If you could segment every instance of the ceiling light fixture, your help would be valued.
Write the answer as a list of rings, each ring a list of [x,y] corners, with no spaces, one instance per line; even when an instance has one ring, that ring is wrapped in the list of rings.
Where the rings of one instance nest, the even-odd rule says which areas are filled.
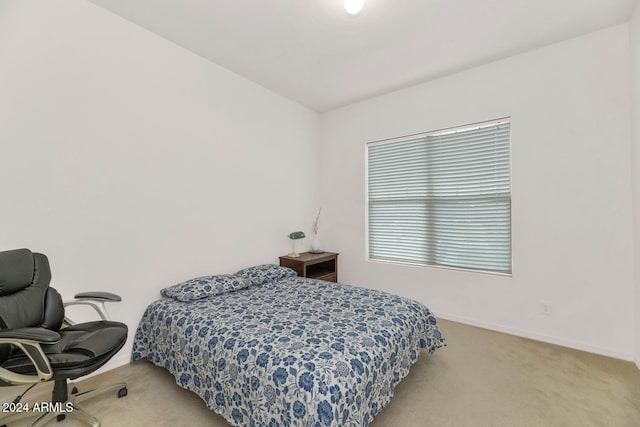
[[[359,13],[362,9],[364,4],[364,0],[344,0],[344,7],[348,14],[355,15]]]

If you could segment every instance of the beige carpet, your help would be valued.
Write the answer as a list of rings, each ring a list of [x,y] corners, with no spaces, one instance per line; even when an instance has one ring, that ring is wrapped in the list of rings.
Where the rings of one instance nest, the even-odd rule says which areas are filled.
[[[396,390],[394,400],[373,420],[372,427],[412,426],[462,427],[505,426],[581,426],[640,427],[640,370],[632,363],[542,343],[446,321],[440,322],[449,346],[431,355],[423,354]],[[77,383],[81,389],[111,382],[127,381],[130,395],[118,400],[114,394],[86,402],[84,408],[101,419],[103,426],[198,426],[227,427],[228,423],[207,408],[198,396],[179,387],[170,373],[143,360]],[[0,389],[2,401],[9,400],[9,388]],[[49,425],[74,426],[79,424],[70,420]],[[35,401],[44,397],[38,392],[29,399]],[[24,421],[16,426],[28,425]]]

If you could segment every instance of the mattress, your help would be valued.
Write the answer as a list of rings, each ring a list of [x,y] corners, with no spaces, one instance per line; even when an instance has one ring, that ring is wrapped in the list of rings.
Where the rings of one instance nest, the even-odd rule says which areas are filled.
[[[421,351],[432,352],[445,344],[436,319],[427,307],[416,301],[374,290],[289,275],[262,283],[188,301],[164,297],[148,306],[136,331],[132,359],[145,359],[170,371],[180,386],[199,395],[209,407],[235,426],[367,426],[392,398],[394,388],[408,373]]]

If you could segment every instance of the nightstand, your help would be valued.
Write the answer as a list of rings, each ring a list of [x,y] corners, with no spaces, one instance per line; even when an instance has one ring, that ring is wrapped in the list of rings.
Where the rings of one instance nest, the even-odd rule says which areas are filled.
[[[338,270],[338,253],[326,252],[315,254],[308,252],[300,253],[300,257],[294,258],[287,256],[283,256],[279,257],[280,261],[280,266],[291,268],[297,272],[298,276],[328,281],[333,282],[337,282],[338,278],[337,274]]]

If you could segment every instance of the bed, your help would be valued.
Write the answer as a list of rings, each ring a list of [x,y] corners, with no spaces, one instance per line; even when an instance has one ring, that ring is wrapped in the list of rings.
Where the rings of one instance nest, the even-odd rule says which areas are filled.
[[[199,395],[208,407],[236,426],[367,426],[373,418],[392,398],[394,387],[405,377],[423,349],[430,353],[446,344],[435,318],[425,306],[412,300],[382,292],[335,283],[297,277],[293,270],[273,265],[264,265],[244,269],[234,275],[219,275],[193,279],[162,291],[163,298],[148,306],[136,331],[132,355],[133,360],[145,359],[170,371],[179,385]]]

